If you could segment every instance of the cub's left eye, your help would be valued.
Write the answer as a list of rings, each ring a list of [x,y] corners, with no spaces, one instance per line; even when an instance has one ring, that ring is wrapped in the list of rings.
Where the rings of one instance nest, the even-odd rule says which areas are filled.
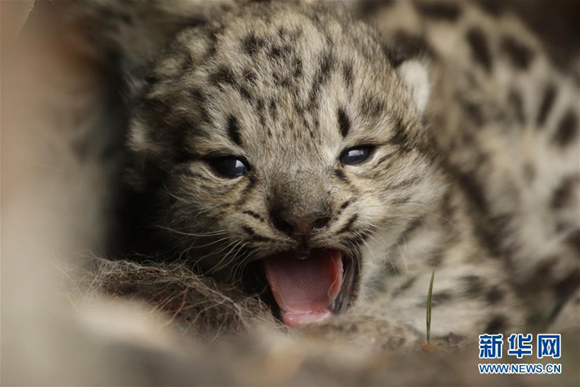
[[[370,146],[361,146],[357,147],[354,147],[346,150],[340,155],[339,160],[343,165],[356,165],[364,163],[369,159],[373,152],[374,147]]]
[[[239,158],[232,156],[226,156],[222,157],[216,157],[209,160],[208,161],[212,168],[216,173],[222,177],[228,178],[232,179],[240,177],[247,174],[250,169],[249,165],[243,160]]]

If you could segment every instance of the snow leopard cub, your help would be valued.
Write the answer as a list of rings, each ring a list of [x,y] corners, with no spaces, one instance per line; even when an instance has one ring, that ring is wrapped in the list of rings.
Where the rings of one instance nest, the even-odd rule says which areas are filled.
[[[578,221],[571,216],[548,213],[549,223],[537,223],[553,192],[567,180],[566,191],[578,192],[577,166],[571,166],[577,147],[568,144],[578,130],[577,109],[571,104],[558,109],[546,133],[566,138],[562,164],[559,156],[549,161],[561,169],[549,179],[538,158],[550,142],[534,133],[537,125],[526,120],[535,102],[523,101],[520,86],[535,76],[501,58],[494,65],[493,58],[501,49],[487,43],[486,34],[495,31],[490,18],[468,6],[457,8],[467,16],[465,38],[454,52],[440,42],[447,30],[433,26],[433,45],[426,39],[421,61],[405,50],[418,42],[403,39],[394,28],[398,14],[425,16],[421,9],[406,1],[387,13],[395,22],[372,29],[337,5],[280,3],[246,5],[200,26],[183,28],[147,70],[132,77],[129,145],[134,155],[133,182],[150,199],[154,222],[163,230],[168,252],[223,280],[240,281],[246,289],[259,293],[286,325],[298,327],[326,322],[339,313],[368,314],[423,329],[429,276],[437,268],[433,299],[433,334],[438,336],[514,330],[557,311],[578,285]],[[553,265],[548,283],[537,288],[538,294],[531,298],[529,289],[545,265]],[[535,181],[546,179],[544,192],[535,197],[536,186],[524,180],[531,167]],[[522,141],[532,141],[536,147],[531,159],[520,153]],[[546,74],[552,74],[541,54],[533,52]],[[577,207],[577,200],[567,195],[566,212]],[[566,79],[550,75],[560,88]],[[473,21],[483,20],[478,28],[468,28]],[[577,96],[577,89],[569,86],[566,92]],[[520,73],[514,82],[506,74]],[[560,230],[552,229],[552,222],[559,222]]]
[[[162,183],[163,207],[167,212],[166,227],[178,232],[176,241],[189,257],[207,269],[232,276],[246,269],[259,272],[262,266],[284,323],[295,326],[327,320],[353,303],[369,263],[368,241],[381,230],[381,247],[386,251],[419,215],[426,213],[440,194],[444,184],[435,150],[421,119],[428,91],[425,69],[414,61],[395,68],[385,58],[372,30],[334,9],[280,5],[252,6],[224,19],[216,28],[190,29],[181,32],[168,53],[157,62],[133,107],[130,144],[148,171],[149,166]]]

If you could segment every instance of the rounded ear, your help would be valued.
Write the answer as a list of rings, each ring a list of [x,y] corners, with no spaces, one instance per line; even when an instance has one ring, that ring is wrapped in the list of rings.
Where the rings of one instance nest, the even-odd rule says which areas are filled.
[[[417,60],[407,60],[398,66],[397,71],[403,82],[410,90],[414,102],[419,113],[419,114],[423,114],[427,105],[430,95],[430,88],[431,90],[427,66],[423,63]]]

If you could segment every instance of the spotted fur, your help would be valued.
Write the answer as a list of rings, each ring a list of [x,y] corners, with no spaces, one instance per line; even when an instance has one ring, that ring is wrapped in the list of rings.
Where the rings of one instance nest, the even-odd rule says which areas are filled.
[[[398,321],[420,330],[424,326],[427,288],[432,271],[436,270],[433,298],[433,335],[442,336],[521,330],[526,324],[550,322],[578,287],[580,266],[578,201],[579,171],[579,87],[572,77],[558,70],[538,40],[511,15],[495,16],[469,2],[353,2],[346,7],[322,2],[245,4],[168,37],[167,47],[138,71],[127,71],[131,84],[129,145],[133,153],[135,186],[156,202],[155,222],[173,236],[170,246],[179,256],[224,279],[243,275],[252,263],[275,252],[306,248],[276,226],[276,210],[282,205],[300,215],[318,206],[329,214],[328,226],[313,238],[308,248],[339,248],[358,257],[361,282],[350,312]],[[225,179],[212,170],[210,159],[231,154],[246,161],[251,171],[241,178]],[[356,145],[373,145],[375,150],[367,164],[346,167],[337,160],[342,151]]]

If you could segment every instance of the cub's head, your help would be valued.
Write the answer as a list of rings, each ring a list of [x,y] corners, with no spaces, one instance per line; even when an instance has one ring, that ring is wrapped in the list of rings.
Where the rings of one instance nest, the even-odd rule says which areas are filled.
[[[179,254],[207,271],[263,284],[285,324],[296,326],[327,319],[347,308],[354,300],[367,263],[381,258],[413,220],[422,214],[437,193],[438,173],[431,141],[420,118],[427,101],[429,89],[426,70],[419,62],[411,61],[396,65],[384,54],[371,29],[336,10],[286,5],[255,5],[212,24],[184,30],[137,85],[132,105],[130,143],[135,156],[135,171],[144,187],[154,187],[158,208],[158,223],[174,240]]]

